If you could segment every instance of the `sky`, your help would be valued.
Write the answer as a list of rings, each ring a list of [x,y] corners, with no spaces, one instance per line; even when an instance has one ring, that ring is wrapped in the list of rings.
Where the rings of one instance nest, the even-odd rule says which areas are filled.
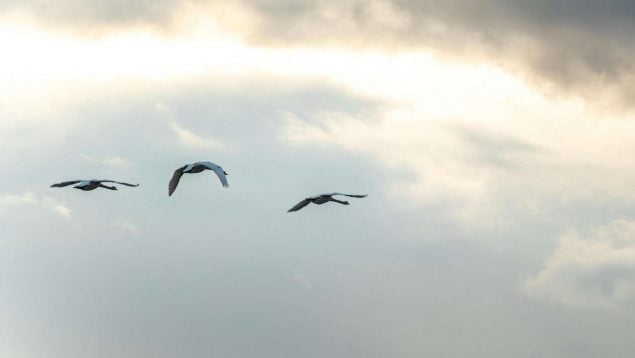
[[[419,1],[405,0],[185,1],[5,0],[0,3],[0,164],[4,169],[0,197],[0,357],[473,357],[630,357],[635,349],[635,163],[628,155],[634,153],[635,43],[635,5],[630,1],[507,0]],[[213,161],[227,170],[230,187],[224,190],[212,172],[184,176],[174,196],[167,196],[167,184],[175,169],[195,161]],[[86,191],[48,187],[58,181],[104,178],[141,184],[138,188]],[[331,191],[369,194],[365,199],[350,198],[351,205],[311,205],[294,214],[285,211],[307,196]]]

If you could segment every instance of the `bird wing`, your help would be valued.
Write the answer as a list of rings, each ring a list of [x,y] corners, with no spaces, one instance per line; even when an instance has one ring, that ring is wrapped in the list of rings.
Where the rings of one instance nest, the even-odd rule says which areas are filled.
[[[292,212],[297,211],[303,208],[309,204],[311,200],[305,199],[296,204],[296,205],[287,211],[288,212]]]
[[[335,193],[330,193],[332,194],[327,194],[332,196],[335,195],[341,195],[351,197],[359,198],[363,198],[367,196],[367,194],[353,194]]]
[[[82,182],[82,180],[72,180],[74,181],[69,181],[58,183],[51,185],[51,187],[64,187],[70,185],[71,185]]]
[[[133,187],[137,187],[140,185],[138,184],[133,184],[122,182],[115,181],[111,180],[99,180],[100,183],[108,182],[109,183],[114,183],[123,185]]]
[[[214,171],[220,180],[223,187],[229,187],[229,186],[224,170],[219,166],[213,163],[209,162],[203,162],[200,164],[204,165],[211,170]]]
[[[187,165],[177,169],[174,173],[169,183],[169,196],[171,196],[175,190],[178,184],[180,179],[183,174],[184,170],[187,166]]]
[[[197,162],[192,165],[202,165],[206,167],[211,170],[215,170],[217,168],[221,168],[220,166],[214,163],[210,162]]]
[[[219,169],[214,169],[214,171],[220,180],[223,187],[227,188],[229,186],[224,170],[221,168],[217,168]]]

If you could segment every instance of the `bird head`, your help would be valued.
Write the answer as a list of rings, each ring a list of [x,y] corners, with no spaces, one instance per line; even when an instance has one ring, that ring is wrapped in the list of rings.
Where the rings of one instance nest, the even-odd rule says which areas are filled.
[[[225,171],[222,172],[226,175],[227,175],[229,174]]]
[[[349,202],[347,201],[343,201],[344,206],[345,205],[349,205]]]

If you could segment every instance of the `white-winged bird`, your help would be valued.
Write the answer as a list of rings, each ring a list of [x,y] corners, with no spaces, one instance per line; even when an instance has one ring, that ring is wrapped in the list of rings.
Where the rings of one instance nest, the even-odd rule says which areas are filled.
[[[173,194],[177,187],[181,178],[184,173],[199,173],[205,170],[210,170],[214,171],[220,180],[223,187],[228,187],[229,185],[227,181],[226,175],[229,175],[223,169],[223,168],[213,163],[209,162],[197,162],[190,164],[186,165],[176,170],[173,175],[169,183],[169,197]]]

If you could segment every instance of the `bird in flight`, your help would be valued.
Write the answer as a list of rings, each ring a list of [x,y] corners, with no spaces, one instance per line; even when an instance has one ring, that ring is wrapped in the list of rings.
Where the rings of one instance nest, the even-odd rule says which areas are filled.
[[[363,198],[367,196],[366,194],[360,195],[351,194],[335,193],[330,193],[326,194],[321,194],[306,198],[298,203],[293,207],[286,212],[292,212],[300,210],[306,206],[310,203],[312,203],[320,205],[330,201],[345,205],[349,205],[349,201],[343,201],[333,198],[333,196],[339,195],[357,198]]]
[[[102,184],[104,183],[112,183],[119,184],[131,187],[136,187],[140,184],[132,184],[110,180],[96,180],[75,180],[58,183],[51,185],[51,187],[64,187],[76,184],[73,188],[79,189],[85,191],[90,191],[99,188],[103,188],[111,190],[117,190],[117,186],[110,186]]]
[[[169,183],[169,197],[173,194],[177,187],[181,177],[185,173],[199,173],[205,170],[213,170],[220,180],[223,187],[228,187],[229,185],[226,177],[227,173],[220,166],[210,162],[197,162],[195,163],[189,164],[177,169],[174,173]]]

